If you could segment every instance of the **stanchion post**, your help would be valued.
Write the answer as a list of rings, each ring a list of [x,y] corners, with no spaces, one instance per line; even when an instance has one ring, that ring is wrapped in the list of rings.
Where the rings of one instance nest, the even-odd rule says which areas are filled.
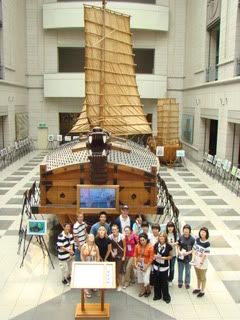
[[[84,289],[81,289],[81,311],[85,311],[85,306],[84,293]]]
[[[104,311],[104,289],[101,289],[101,311]]]

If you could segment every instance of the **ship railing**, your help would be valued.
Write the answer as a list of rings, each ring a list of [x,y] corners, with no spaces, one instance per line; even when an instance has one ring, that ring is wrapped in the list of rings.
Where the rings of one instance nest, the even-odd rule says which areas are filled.
[[[175,204],[174,201],[173,197],[169,192],[166,184],[164,180],[164,179],[161,178],[160,174],[157,175],[158,195],[158,222],[159,222],[163,225],[170,221],[172,221],[175,225],[178,232],[180,232],[179,223],[179,210]]]

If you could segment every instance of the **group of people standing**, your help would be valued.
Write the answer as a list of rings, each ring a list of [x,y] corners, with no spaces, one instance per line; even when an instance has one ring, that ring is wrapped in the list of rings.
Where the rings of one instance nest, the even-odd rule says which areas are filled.
[[[77,215],[77,220],[73,227],[73,234],[71,234],[71,224],[65,224],[64,229],[58,237],[57,245],[58,251],[59,264],[62,271],[62,280],[63,284],[69,285],[71,278],[71,264],[75,256],[75,261],[114,261],[116,264],[116,274],[117,290],[125,289],[137,280],[139,287],[139,297],[147,297],[151,294],[152,288],[154,293],[153,300],[158,300],[162,299],[168,304],[171,300],[169,290],[169,286],[174,278],[176,260],[178,263],[178,287],[182,288],[184,283],[186,289],[190,288],[191,265],[193,265],[196,271],[197,281],[197,288],[193,290],[193,294],[195,294],[199,297],[203,297],[206,284],[207,256],[210,252],[209,233],[206,227],[201,228],[196,239],[191,235],[191,227],[187,224],[183,227],[183,231],[181,235],[177,233],[176,227],[172,221],[168,222],[163,233],[159,224],[153,224],[151,227],[139,214],[133,222],[130,218],[128,205],[124,205],[121,209],[121,213],[111,226],[107,221],[107,215],[104,211],[99,214],[99,221],[92,226],[89,233],[86,232],[88,227],[84,220],[84,216],[82,212]],[[91,297],[91,291],[85,290],[86,297]]]

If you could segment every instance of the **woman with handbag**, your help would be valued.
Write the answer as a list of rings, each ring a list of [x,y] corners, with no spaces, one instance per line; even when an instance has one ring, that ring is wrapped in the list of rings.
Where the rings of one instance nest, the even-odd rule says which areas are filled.
[[[168,238],[166,233],[161,233],[160,232],[158,241],[154,246],[154,253],[153,264],[152,269],[153,267],[154,281],[154,295],[153,300],[159,300],[162,298],[166,303],[170,303],[171,299],[169,292],[168,279],[169,262],[172,258],[172,246],[168,244]]]
[[[122,287],[122,280],[124,272],[124,264],[126,252],[126,246],[125,239],[124,235],[119,232],[119,230],[118,225],[114,224],[113,223],[111,230],[112,230],[112,234],[108,236],[111,242],[111,253],[112,261],[116,261],[116,273],[117,291],[121,291]]]
[[[143,233],[139,235],[139,242],[136,246],[135,248],[134,261],[135,267],[137,270],[137,277],[140,288],[139,297],[143,296],[147,297],[151,294],[150,285],[150,278],[151,266],[153,259],[153,247],[149,242],[148,238],[146,234]]]

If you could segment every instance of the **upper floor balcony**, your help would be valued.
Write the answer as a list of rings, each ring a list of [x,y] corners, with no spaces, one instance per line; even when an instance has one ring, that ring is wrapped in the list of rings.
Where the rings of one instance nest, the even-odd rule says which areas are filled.
[[[44,74],[44,97],[49,98],[67,98],[65,97],[83,98],[85,95],[85,73],[56,73],[54,74]],[[153,74],[136,74],[137,83],[138,87],[141,98],[156,99],[165,95],[167,88],[167,77],[165,76]]]
[[[235,76],[240,76],[240,58],[237,58],[235,61]]]
[[[109,1],[106,7],[112,10],[127,14],[131,16],[131,29],[138,29],[158,31],[168,31],[169,19],[169,7],[153,4],[150,0],[150,4],[133,2],[121,1],[118,2],[114,1],[113,2]],[[71,2],[65,1],[61,2],[49,3],[43,5],[43,28],[45,29],[84,28],[84,23],[83,1],[75,1]],[[91,2],[84,2],[84,3],[93,4],[101,7],[101,1]]]
[[[217,81],[218,79],[218,67],[216,64],[215,66],[211,66],[206,69],[206,82]]]

